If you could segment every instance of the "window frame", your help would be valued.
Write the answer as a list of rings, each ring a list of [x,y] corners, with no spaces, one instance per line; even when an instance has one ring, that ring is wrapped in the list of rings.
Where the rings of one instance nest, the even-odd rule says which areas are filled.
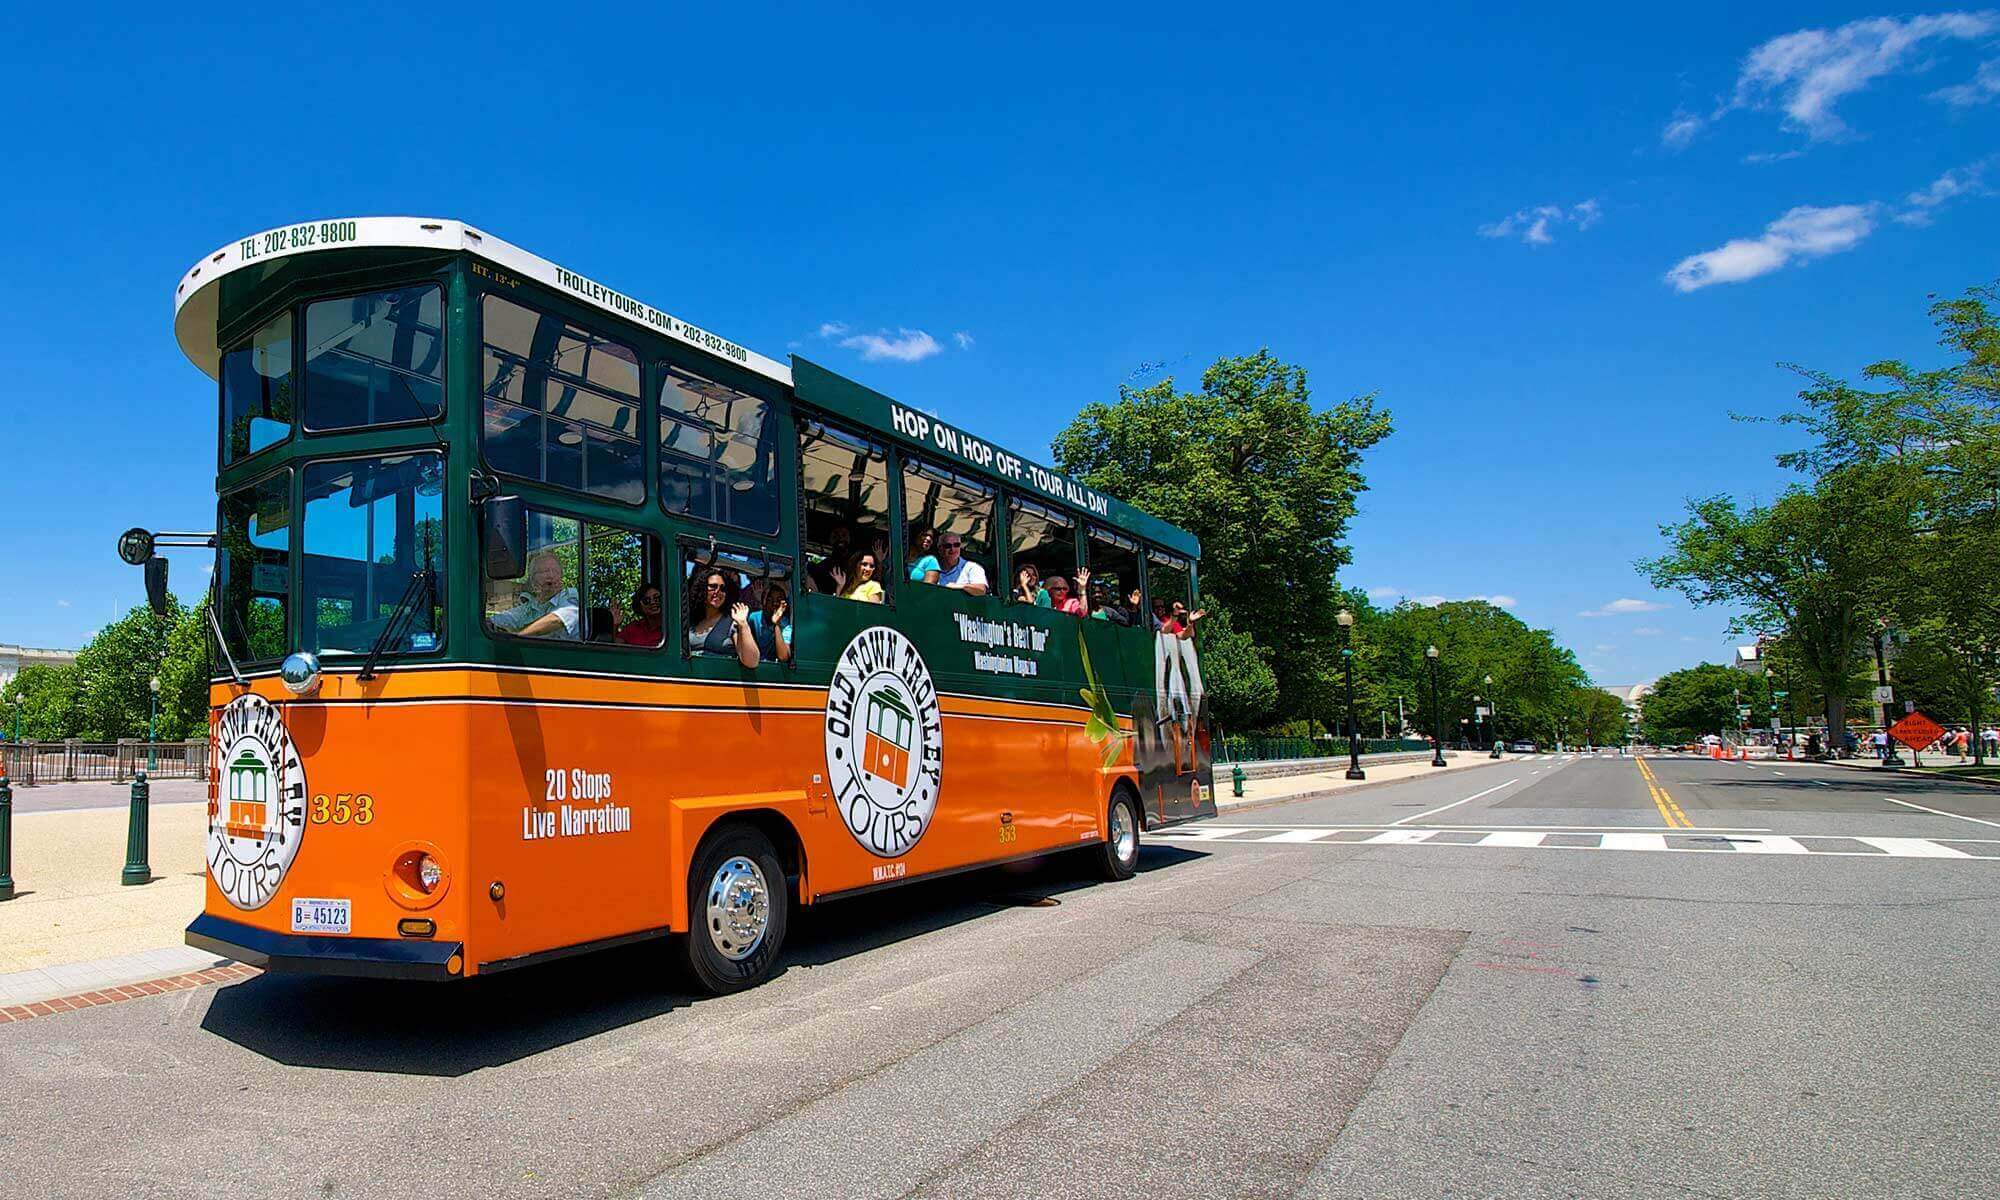
[[[450,292],[444,281],[433,275],[401,284],[388,284],[302,299],[291,305],[295,312],[294,327],[300,336],[295,337],[295,373],[299,380],[298,412],[294,420],[295,431],[305,437],[362,433],[427,425],[442,431],[449,417],[452,363],[452,349],[450,337]],[[440,312],[438,335],[440,344],[439,411],[436,417],[315,429],[306,422],[309,388],[303,336],[311,306],[393,291],[430,287],[439,292]]]
[[[449,457],[444,449],[433,445],[404,447],[373,451],[335,454],[286,465],[295,468],[293,498],[296,530],[292,589],[299,611],[290,644],[303,649],[306,554],[306,501],[304,494],[306,473],[314,467],[343,462],[426,456],[437,457],[448,481]],[[442,543],[438,551],[438,597],[435,603],[443,614],[436,632],[438,644],[429,650],[401,650],[386,646],[381,653],[402,660],[443,656],[448,639],[451,620],[450,591],[450,515],[442,492],[439,498],[439,526]],[[337,651],[329,664],[364,660],[369,652]],[[313,649],[312,653],[324,657],[324,650]]]
[[[1026,607],[1040,609],[1039,605],[1022,604],[1013,599],[1014,578],[1018,571],[1013,543],[1013,515],[1017,507],[1031,515],[1048,522],[1063,521],[1071,528],[1073,557],[1077,560],[1069,569],[1072,577],[1077,565],[1082,565],[1084,545],[1082,531],[1085,521],[1070,510],[1008,488],[1005,493],[1007,521],[1006,593],[1000,597],[1006,608]],[[1059,614],[1052,606],[1047,611],[1053,614],[1071,616],[1075,614]]]
[[[669,519],[729,531],[738,536],[775,539],[783,536],[785,507],[783,503],[784,461],[787,441],[793,443],[790,453],[797,454],[797,424],[778,390],[747,378],[738,384],[723,376],[735,371],[719,371],[709,362],[690,362],[671,354],[651,360],[654,386],[648,388],[642,375],[642,390],[651,420],[641,417],[651,431],[654,464],[647,486],[655,491],[654,506]],[[764,403],[775,455],[771,477],[773,528],[762,529],[668,508],[663,475],[669,457],[660,437],[660,427],[669,418],[662,397],[674,371],[696,376]]]
[[[788,572],[785,581],[790,590],[791,623],[795,637],[790,644],[791,658],[787,661],[760,658],[758,666],[748,670],[761,671],[767,667],[781,668],[788,672],[796,671],[799,659],[796,637],[799,627],[800,571],[797,558],[778,550],[764,550],[718,539],[682,534],[673,540],[675,565],[700,562],[705,554],[710,565],[716,561],[713,556],[732,553],[763,562],[767,567],[775,563],[784,565]],[[681,661],[688,663],[726,663],[739,672],[746,670],[734,657],[710,655],[696,656],[686,643],[692,601],[686,591],[692,572],[678,568],[672,574],[680,596],[676,608],[674,639],[678,644]]]
[[[576,588],[578,592],[579,624],[586,624],[590,610],[588,588],[590,525],[603,526],[638,535],[653,543],[654,566],[663,569],[666,540],[658,532],[622,522],[589,516],[575,510],[545,505],[524,496],[524,505],[528,513],[576,521],[578,528],[578,556]],[[481,570],[479,575],[482,585],[477,603],[479,627],[491,640],[565,650],[611,650],[623,653],[659,654],[666,646],[665,610],[669,594],[663,573],[660,582],[663,599],[663,622],[662,641],[650,647],[619,643],[614,636],[608,641],[530,636],[491,625],[485,607],[484,584],[490,581]],[[524,556],[524,569],[528,558],[539,552],[530,550]],[[485,550],[483,540],[478,549],[482,563]]]
[[[300,509],[298,492],[299,470],[297,464],[287,461],[270,465],[268,471],[218,494],[216,519],[218,562],[209,587],[211,611],[216,611],[226,647],[228,632],[222,617],[222,591],[224,573],[221,569],[221,555],[226,548],[221,545],[223,534],[222,507],[233,496],[252,491],[280,478],[284,479],[287,508],[292,517],[286,532],[285,561],[286,586],[282,651],[273,658],[249,658],[248,628],[242,629],[245,635],[244,656],[236,660],[238,665],[280,663],[295,645],[296,609],[294,598],[299,592],[302,554],[299,548],[302,537],[303,514]],[[212,678],[226,677],[226,665],[218,663],[213,665]]]
[[[251,450],[232,460],[226,457],[229,434],[225,397],[227,374],[225,365],[230,355],[251,346],[258,334],[280,317],[289,317],[292,325],[288,358],[288,376],[299,381],[301,356],[299,304],[287,303],[273,308],[263,320],[257,322],[233,344],[217,356],[216,398],[218,415],[218,434],[216,457],[218,474],[240,470],[263,454],[292,444],[301,437],[302,392],[286,425],[286,436],[263,447]]]
[[[810,494],[805,476],[808,458],[801,443],[810,429],[814,427],[881,450],[888,496],[882,516],[890,546],[889,558],[898,565],[885,573],[878,563],[876,579],[884,582],[884,599],[877,607],[894,610],[908,577],[892,573],[901,570],[901,550],[905,537],[896,524],[902,499],[900,460],[904,452],[885,437],[877,438],[846,422],[824,416],[816,409],[794,407],[791,436],[795,458],[793,477],[795,494],[796,535],[791,541],[797,548],[793,569],[793,603],[796,610],[801,593],[798,582],[806,576],[807,519]],[[815,590],[811,594],[849,603],[869,603]]]
[[[473,290],[473,328],[468,335],[480,363],[476,387],[478,460],[481,466],[501,478],[513,480],[595,503],[636,510],[644,509],[657,482],[657,449],[648,447],[649,436],[635,431],[648,428],[649,402],[646,385],[649,360],[632,340],[602,332],[603,327],[571,315],[565,308],[544,302],[539,296],[525,296],[513,290],[482,286]],[[637,396],[631,400],[636,413],[634,441],[640,456],[640,496],[630,502],[614,495],[576,488],[542,477],[531,477],[497,467],[488,456],[485,417],[489,400],[484,365],[487,349],[485,311],[487,298],[498,298],[543,317],[551,317],[631,352],[638,372]],[[586,379],[581,382],[583,389],[616,398]],[[537,408],[534,413],[545,422],[552,418],[545,408]],[[554,417],[570,423],[597,426],[595,422]],[[499,402],[514,409],[526,407],[504,399]],[[651,472],[646,469],[650,458],[655,464]]]
[[[984,494],[987,504],[987,556],[993,565],[979,564],[987,573],[987,591],[985,597],[969,597],[976,599],[998,599],[1006,607],[1007,595],[1000,595],[997,579],[1003,566],[1001,555],[1000,501],[1005,491],[1002,487],[961,471],[937,465],[936,461],[920,453],[899,448],[893,476],[896,511],[892,518],[892,532],[899,530],[897,541],[906,541],[908,531],[915,519],[909,511],[909,492],[907,476],[913,473],[930,473],[946,484],[978,491]],[[898,581],[934,589],[963,592],[942,583],[928,584],[907,578],[907,564],[898,562]],[[898,557],[893,542],[891,558]]]

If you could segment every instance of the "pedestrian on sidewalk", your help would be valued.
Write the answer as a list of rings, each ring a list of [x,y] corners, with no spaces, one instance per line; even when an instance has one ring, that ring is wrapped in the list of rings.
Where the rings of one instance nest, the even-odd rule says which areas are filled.
[[[1889,737],[1885,731],[1877,730],[1871,734],[1871,742],[1878,762],[1887,762]]]
[[[1970,744],[1970,730],[1965,727],[1958,727],[1951,736],[1955,743],[1958,760],[1962,764],[1967,761]]]

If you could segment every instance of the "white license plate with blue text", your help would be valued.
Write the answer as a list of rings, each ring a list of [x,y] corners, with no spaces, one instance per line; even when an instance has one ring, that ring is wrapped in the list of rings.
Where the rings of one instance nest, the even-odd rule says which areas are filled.
[[[347,934],[351,932],[351,902],[347,899],[294,898],[292,902],[291,928],[293,932]]]

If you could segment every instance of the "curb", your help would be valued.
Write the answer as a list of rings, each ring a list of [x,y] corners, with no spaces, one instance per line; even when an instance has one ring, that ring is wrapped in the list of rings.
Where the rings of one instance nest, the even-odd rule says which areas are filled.
[[[1413,780],[1437,777],[1431,774],[1396,779],[1370,780],[1317,790],[1261,799],[1247,799],[1242,802],[1224,805],[1218,801],[1216,820],[1221,821],[1228,815],[1302,801],[1332,797],[1360,791],[1412,782]],[[1446,773],[1486,766],[1500,765],[1510,760],[1495,761],[1483,758],[1477,762],[1447,765]]]
[[[230,964],[128,985],[119,985],[73,995],[0,1008],[0,1025],[169,992],[242,981],[262,974],[259,969],[240,964]]]

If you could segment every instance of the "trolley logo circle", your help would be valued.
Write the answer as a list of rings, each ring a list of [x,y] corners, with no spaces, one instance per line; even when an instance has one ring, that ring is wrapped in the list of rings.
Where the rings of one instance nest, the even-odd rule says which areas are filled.
[[[215,742],[220,758],[213,776],[207,843],[208,871],[219,889],[238,909],[255,910],[271,900],[297,856],[306,825],[306,783],[302,765],[278,709],[258,695],[241,695],[224,709],[217,725]]]
[[[894,628],[875,626],[859,632],[839,655],[828,693],[825,720],[826,763],[835,801],[847,827],[862,846],[879,857],[896,858],[913,849],[933,820],[941,778],[942,726],[936,690],[931,674],[914,644]]]

